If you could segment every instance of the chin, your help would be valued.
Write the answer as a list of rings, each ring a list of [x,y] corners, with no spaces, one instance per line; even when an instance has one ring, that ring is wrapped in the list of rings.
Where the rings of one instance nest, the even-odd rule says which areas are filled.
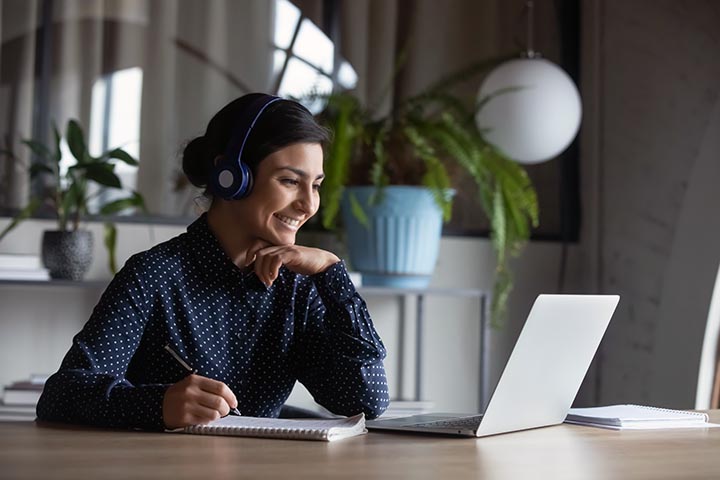
[[[296,241],[296,235],[273,235],[270,237],[274,240],[271,242],[275,245],[294,245]]]

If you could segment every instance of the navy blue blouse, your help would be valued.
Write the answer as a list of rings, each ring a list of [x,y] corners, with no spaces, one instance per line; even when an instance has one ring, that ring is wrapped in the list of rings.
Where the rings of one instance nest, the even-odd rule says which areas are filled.
[[[273,285],[267,289],[250,269],[239,270],[225,254],[203,215],[179,236],[131,257],[110,283],[83,329],[77,334],[57,373],[49,377],[36,410],[39,419],[104,426],[163,429],[162,406],[165,390],[187,373],[163,347],[168,344],[202,375],[225,382],[236,395],[243,415],[276,418],[297,380],[304,384],[317,402],[336,414],[351,415],[362,412],[374,419],[387,408],[389,397],[383,362],[386,351],[370,317],[364,300],[357,294],[342,261],[317,275],[305,276],[282,267]]]

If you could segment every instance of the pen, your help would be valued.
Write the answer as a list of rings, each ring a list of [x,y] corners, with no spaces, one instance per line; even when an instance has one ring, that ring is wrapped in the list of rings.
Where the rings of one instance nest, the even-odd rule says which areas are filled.
[[[165,344],[164,348],[177,362],[191,374],[197,374],[197,369],[192,368],[189,364],[172,349],[169,344]],[[232,408],[231,411],[234,415],[241,416],[240,412],[237,408]]]

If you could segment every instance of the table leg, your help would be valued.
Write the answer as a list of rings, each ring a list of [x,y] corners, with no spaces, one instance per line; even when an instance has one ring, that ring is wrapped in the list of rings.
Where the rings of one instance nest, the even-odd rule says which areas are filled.
[[[416,312],[416,348],[415,355],[416,353],[415,362],[416,366],[415,377],[415,400],[418,401],[422,400],[422,344],[423,322],[424,310],[423,312],[424,297],[421,293],[417,295]]]

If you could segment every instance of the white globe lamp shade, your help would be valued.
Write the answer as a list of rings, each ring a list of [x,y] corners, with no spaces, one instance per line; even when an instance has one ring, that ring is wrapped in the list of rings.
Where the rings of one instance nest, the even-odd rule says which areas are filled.
[[[481,107],[476,116],[476,123],[486,139],[506,155],[519,163],[530,164],[538,163],[555,157],[567,148],[578,132],[582,113],[579,92],[570,77],[560,68],[551,62],[541,58],[523,58],[508,61],[498,66],[486,77],[478,93],[478,101],[486,99],[487,103]]]

